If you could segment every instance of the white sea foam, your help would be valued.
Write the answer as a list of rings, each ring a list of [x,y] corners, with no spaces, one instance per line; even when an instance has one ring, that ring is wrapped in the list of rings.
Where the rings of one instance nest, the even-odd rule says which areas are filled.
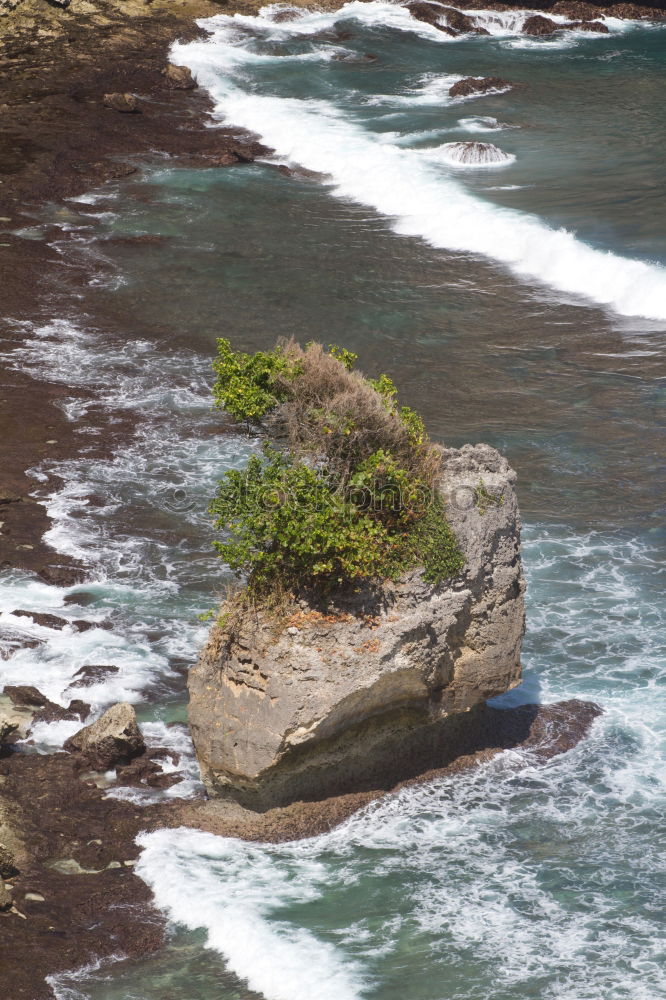
[[[458,125],[460,129],[470,132],[483,132],[490,131],[494,132],[509,129],[518,128],[519,126],[501,122],[491,116],[479,116],[475,117],[462,118],[458,120]]]
[[[327,868],[313,859],[309,859],[292,873],[273,863],[269,850],[185,829],[141,835],[138,842],[144,849],[135,870],[152,888],[157,902],[177,923],[192,930],[202,928],[207,932],[207,945],[225,956],[230,969],[268,1000],[289,1000],[302,995],[312,1000],[360,1000],[364,984],[355,963],[347,960],[333,944],[285,920],[271,918],[286,906],[303,904],[318,898]]]
[[[235,39],[234,19],[220,15],[205,22],[211,38],[173,47],[174,61],[189,65],[215,98],[219,115],[258,134],[283,157],[296,164],[332,177],[332,194],[364,204],[393,220],[393,228],[400,235],[422,238],[436,248],[484,255],[506,266],[520,278],[551,287],[563,293],[593,301],[622,314],[666,320],[666,269],[591,248],[567,231],[553,229],[534,216],[485,203],[465,191],[454,178],[441,175],[416,151],[385,143],[329,102],[264,95],[243,89],[239,72],[247,46],[240,46]],[[263,17],[250,19],[265,31],[268,23]],[[365,10],[364,17],[381,17],[381,10]],[[358,4],[350,4],[344,10],[354,12]],[[385,5],[360,4],[371,9]]]
[[[208,629],[195,616],[209,607],[224,572],[211,547],[207,504],[222,470],[241,462],[252,444],[237,437],[206,433],[218,420],[210,413],[209,360],[190,353],[162,351],[146,341],[120,341],[102,332],[62,319],[44,325],[16,324],[26,339],[7,359],[9,365],[75,388],[95,386],[94,404],[115,411],[127,408],[139,417],[135,436],[106,459],[81,457],[47,466],[65,484],[43,497],[53,524],[44,537],[55,551],[84,562],[90,579],[80,586],[53,587],[17,570],[0,574],[0,684],[32,684],[61,706],[78,697],[88,702],[96,715],[115,701],[143,702],[147,691],[176,683],[173,664],[193,661]],[[101,626],[79,632],[75,627],[49,628],[11,613],[18,609],[47,612],[68,620],[79,619]],[[34,737],[44,749],[61,745],[79,723],[42,724],[35,729]],[[118,667],[89,686],[77,686],[75,674],[83,667],[98,664]],[[74,396],[63,405],[72,419],[81,419],[91,402]],[[184,780],[172,794],[191,794],[196,774],[190,752]],[[41,470],[34,470],[36,486],[46,478]],[[74,601],[79,592],[85,597],[81,606]]]
[[[105,797],[134,802],[138,805],[144,805],[168,798],[191,798],[203,794],[204,790],[197,760],[189,730],[186,725],[169,726],[160,720],[142,723],[140,728],[148,749],[165,748],[174,754],[174,759],[167,758],[159,761],[163,774],[179,774],[180,780],[163,791],[149,787],[141,788],[115,785],[108,790]]]

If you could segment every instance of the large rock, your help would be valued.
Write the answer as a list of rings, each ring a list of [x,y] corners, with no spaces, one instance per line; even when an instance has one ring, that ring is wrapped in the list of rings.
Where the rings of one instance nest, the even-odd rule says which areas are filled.
[[[429,3],[424,0],[413,0],[405,5],[407,9],[414,18],[430,25],[442,32],[451,36],[455,36],[459,33],[448,25],[444,19],[445,11],[441,5]]]
[[[489,35],[488,30],[478,25],[474,18],[457,9],[450,7],[443,7],[442,11],[449,27],[460,33],[472,33],[476,34]]]
[[[532,15],[525,20],[522,26],[522,33],[528,35],[537,37],[550,35],[561,28],[561,25],[555,22],[551,19],[541,15]]]
[[[145,744],[138,726],[134,709],[129,703],[118,703],[110,708],[95,722],[81,729],[64,743],[64,749],[81,754],[87,766],[96,769],[103,770],[128,762],[145,751]]]
[[[162,71],[166,84],[172,89],[188,90],[195,89],[198,85],[189,68],[185,66],[181,66],[169,63]]]
[[[465,557],[465,570],[447,585],[427,585],[417,571],[377,594],[357,593],[333,611],[303,602],[281,629],[259,612],[235,641],[217,626],[189,678],[191,731],[208,793],[233,799],[258,811],[299,799],[312,800],[350,791],[386,787],[438,764],[443,747],[456,743],[468,710],[520,682],[520,652],[524,626],[524,586],[520,557],[520,524],[514,487],[515,474],[499,452],[483,444],[445,452],[441,490],[446,500],[449,520]]]

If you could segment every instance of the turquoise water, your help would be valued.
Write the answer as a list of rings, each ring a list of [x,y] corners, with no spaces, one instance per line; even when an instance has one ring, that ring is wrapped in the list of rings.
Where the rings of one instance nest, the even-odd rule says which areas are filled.
[[[79,458],[57,468],[65,485],[35,484],[52,495],[53,544],[94,566],[94,583],[59,591],[13,573],[0,580],[4,624],[17,606],[81,616],[114,616],[115,629],[72,635],[39,632],[45,646],[4,659],[1,670],[64,700],[73,672],[84,663],[118,663],[121,672],[91,692],[98,707],[129,696],[154,743],[175,739],[188,764],[186,779],[168,794],[196,792],[196,771],[184,734],[164,724],[183,715],[185,674],[207,632],[196,618],[224,583],[225,573],[211,553],[206,504],[218,476],[254,448],[209,410],[209,359],[220,334],[251,350],[287,334],[341,343],[358,352],[364,371],[387,371],[424,415],[434,436],[450,444],[486,440],[504,450],[518,471],[529,594],[523,685],[502,702],[589,698],[605,708],[587,741],[542,767],[510,751],[472,774],[445,779],[387,798],[323,837],[281,846],[250,845],[189,831],[165,831],[146,837],[139,870],[173,922],[172,940],[160,956],[58,980],[62,1000],[212,1000],[376,1000],[655,1000],[666,993],[663,975],[664,663],[666,659],[664,580],[666,249],[662,169],[664,29],[611,24],[613,35],[525,43],[505,19],[492,37],[449,42],[388,4],[371,3],[278,25],[264,19],[215,19],[213,40],[176,51],[212,89],[222,114],[260,130],[282,161],[327,173],[328,181],[286,176],[273,163],[192,172],[154,161],[139,178],[72,204],[59,247],[94,275],[81,300],[54,293],[54,323],[30,330],[13,363],[71,385],[70,415],[86,434],[86,410],[75,389],[93,385],[110,422],[126,411],[137,417],[137,436],[106,461]],[[462,139],[491,141],[516,160],[476,170],[450,166],[444,144]],[[452,104],[446,96],[451,77],[494,74],[526,84],[525,89]],[[69,732],[62,723],[40,733],[45,746],[57,746]],[[367,51],[379,58],[361,65],[329,59]],[[160,243],[131,245],[124,237],[151,233],[165,238]],[[319,37],[333,30],[353,33],[344,42]],[[490,119],[515,127],[476,131]]]

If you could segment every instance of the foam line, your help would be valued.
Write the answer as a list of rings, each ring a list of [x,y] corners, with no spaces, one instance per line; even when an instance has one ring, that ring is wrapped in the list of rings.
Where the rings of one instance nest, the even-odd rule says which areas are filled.
[[[566,229],[553,229],[537,217],[485,202],[466,192],[455,179],[430,163],[417,151],[384,142],[329,102],[256,94],[239,83],[251,67],[244,64],[244,48],[239,44],[233,17],[217,16],[204,23],[212,34],[208,39],[173,46],[173,61],[189,66],[214,97],[218,114],[227,121],[251,130],[290,162],[331,177],[333,195],[365,205],[392,220],[393,230],[400,235],[421,238],[437,249],[477,254],[507,266],[517,277],[596,303],[624,315],[666,320],[666,268],[591,248]],[[262,16],[250,19],[265,31],[274,29]],[[366,22],[373,9],[385,4],[362,4]],[[347,13],[359,5],[349,4]],[[307,24],[307,15],[297,25]]]

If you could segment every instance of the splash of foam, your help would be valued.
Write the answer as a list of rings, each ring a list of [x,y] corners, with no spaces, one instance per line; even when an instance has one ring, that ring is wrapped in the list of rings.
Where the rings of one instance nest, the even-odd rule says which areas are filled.
[[[287,921],[270,918],[288,905],[302,904],[319,897],[319,884],[326,874],[325,868],[313,860],[307,865],[302,878],[295,879],[273,862],[269,850],[183,828],[141,835],[137,841],[144,849],[135,870],[152,888],[157,904],[168,913],[174,922],[191,930],[206,929],[208,946],[224,955],[231,970],[267,1000],[291,1000],[300,995],[312,1000],[360,1000],[364,984],[355,963],[347,961],[339,948],[310,932]]]
[[[433,150],[428,150],[426,154],[427,158],[436,162],[440,161],[463,167],[495,167],[507,165],[515,161],[515,156],[505,153],[492,143],[468,142],[454,142],[445,144]]]

